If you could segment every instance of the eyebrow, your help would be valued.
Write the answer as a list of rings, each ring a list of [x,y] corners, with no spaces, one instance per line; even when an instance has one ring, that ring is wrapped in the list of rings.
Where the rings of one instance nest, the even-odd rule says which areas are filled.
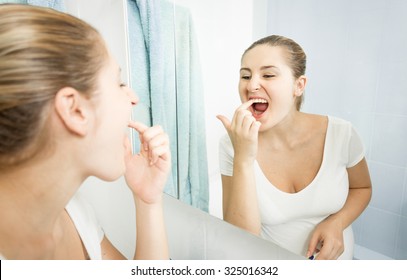
[[[268,65],[260,67],[260,70],[264,70],[272,68],[274,68],[278,69],[278,67],[271,65]],[[244,67],[239,70],[241,71],[247,71],[251,72],[251,69],[249,68]]]

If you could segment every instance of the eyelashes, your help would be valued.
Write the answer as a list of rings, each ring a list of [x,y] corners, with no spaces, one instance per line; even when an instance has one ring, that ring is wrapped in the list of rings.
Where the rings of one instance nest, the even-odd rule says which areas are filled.
[[[263,75],[262,77],[267,79],[276,77],[276,75],[266,74],[267,75]],[[241,76],[241,79],[246,80],[250,80],[251,78],[251,76]]]

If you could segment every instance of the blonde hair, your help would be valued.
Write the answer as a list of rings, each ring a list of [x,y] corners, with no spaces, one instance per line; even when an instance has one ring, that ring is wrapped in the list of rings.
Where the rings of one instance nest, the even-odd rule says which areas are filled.
[[[259,45],[268,45],[273,47],[277,46],[285,49],[287,55],[286,57],[288,66],[291,68],[294,78],[297,79],[301,76],[305,74],[306,68],[306,55],[300,45],[291,39],[283,36],[277,35],[273,35],[262,38],[256,41],[243,53],[242,57],[250,50]],[[297,110],[300,110],[303,100],[303,95],[299,96],[301,97],[297,97],[296,106]]]
[[[0,10],[0,169],[18,164],[42,151],[52,136],[47,125],[47,114],[54,96],[61,88],[69,86],[74,88],[86,96],[90,96],[96,88],[97,75],[105,62],[107,53],[100,35],[95,29],[78,18],[50,9],[26,5],[2,4]]]

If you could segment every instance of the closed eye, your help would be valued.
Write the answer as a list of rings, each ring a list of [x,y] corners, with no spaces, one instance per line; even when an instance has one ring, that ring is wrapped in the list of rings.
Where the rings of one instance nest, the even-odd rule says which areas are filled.
[[[276,76],[274,75],[265,75],[262,77],[267,78],[272,78]]]
[[[246,75],[242,76],[241,75],[241,79],[248,80],[250,79],[250,76]]]

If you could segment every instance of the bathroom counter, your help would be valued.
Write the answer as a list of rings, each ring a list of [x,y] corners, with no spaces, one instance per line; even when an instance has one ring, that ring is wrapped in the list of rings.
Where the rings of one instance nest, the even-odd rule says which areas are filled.
[[[267,259],[272,260],[302,260],[306,258],[290,252],[269,241],[263,239],[245,231],[205,212],[190,206],[170,196],[164,195],[164,212],[170,251],[170,257],[175,260],[190,259],[224,260],[249,259],[263,260]]]

